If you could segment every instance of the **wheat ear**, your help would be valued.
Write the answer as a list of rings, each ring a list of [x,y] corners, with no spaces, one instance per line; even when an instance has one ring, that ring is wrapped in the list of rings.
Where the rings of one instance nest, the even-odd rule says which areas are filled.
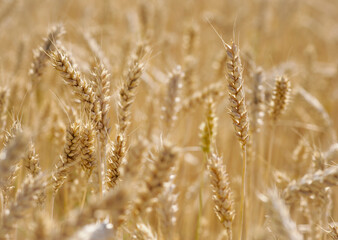
[[[276,124],[277,121],[286,110],[288,105],[291,89],[291,84],[289,80],[286,76],[278,76],[275,81],[275,84],[272,97],[270,104],[270,108],[269,113],[272,120],[272,129],[270,132],[270,140],[268,153],[266,173],[265,174],[265,181],[268,181],[268,178],[270,173],[271,165],[273,164],[272,157],[274,141],[275,136]]]
[[[338,165],[336,165],[323,170],[319,170],[313,173],[307,174],[297,181],[292,181],[283,192],[283,196],[287,204],[289,204],[298,200],[300,195],[317,195],[326,187],[333,187],[338,185]]]
[[[5,148],[0,154],[0,187],[3,187],[6,183],[15,169],[16,164],[20,161],[22,155],[24,154],[25,148],[27,145],[28,141],[27,137],[23,134],[22,133],[18,133],[13,140],[8,143],[8,144]]]
[[[208,159],[207,165],[208,167],[213,194],[213,198],[215,205],[214,209],[217,216],[219,220],[227,232],[228,238],[230,240],[232,239],[232,224],[235,217],[235,213],[233,196],[225,166],[222,162],[222,158],[221,158],[214,154],[212,154]]]
[[[334,223],[330,224],[329,225],[329,232],[328,234],[332,240],[337,240],[338,238],[338,226]]]
[[[220,82],[213,83],[204,89],[201,90],[194,93],[189,97],[185,99],[183,99],[182,103],[178,107],[177,112],[180,113],[186,113],[190,111],[198,106],[203,104],[207,99],[211,97],[215,100],[225,95],[224,92],[225,88],[224,85],[224,81],[220,81]]]
[[[286,76],[281,76],[276,78],[272,98],[270,104],[270,112],[269,112],[271,119],[275,122],[278,120],[281,115],[285,112],[287,108],[290,95],[291,88],[291,84],[289,80]]]
[[[58,231],[54,232],[52,239],[55,240],[62,239],[66,239],[73,235],[77,230],[90,223],[96,220],[100,211],[107,212],[111,217],[111,222],[114,226],[114,230],[118,229],[123,222],[123,217],[125,214],[127,208],[127,204],[130,198],[130,194],[127,190],[126,186],[120,186],[112,191],[106,193],[101,200],[93,199],[83,210],[79,211],[73,212],[70,216],[66,221],[63,228]]]
[[[213,151],[213,148],[216,140],[217,126],[217,122],[218,118],[216,116],[215,101],[211,98],[210,97],[207,101],[206,106],[206,112],[205,121],[201,124],[200,128],[200,132],[201,146],[203,152],[208,155],[209,153]]]
[[[40,79],[43,73],[44,67],[45,67],[48,56],[51,52],[51,51],[55,50],[55,46],[58,40],[65,32],[65,31],[62,25],[55,25],[49,30],[47,38],[45,38],[43,44],[38,49],[34,50],[33,55],[34,53],[33,60],[33,61],[29,70],[29,75],[31,78],[33,84],[37,84]]]
[[[144,65],[141,61],[143,54],[143,50],[144,46],[138,46],[140,47],[136,50],[136,54],[132,58],[126,78],[126,80],[123,85],[119,91],[118,108],[118,114],[117,135],[116,139],[113,144],[112,148],[109,154],[107,162],[106,183],[107,188],[109,189],[115,186],[118,179],[120,175],[119,169],[122,161],[126,153],[125,149],[126,141],[126,132],[127,128],[130,124],[131,106],[135,98],[135,93],[136,89],[140,82],[140,78],[142,74],[144,69]]]
[[[53,173],[53,195],[55,195],[61,186],[62,186],[70,171],[70,170],[76,162],[79,156],[79,152],[80,130],[80,125],[77,121],[68,127],[66,135],[66,142],[65,144],[63,153],[59,161],[56,165],[56,168]]]
[[[240,211],[239,215],[240,219],[240,230],[239,239],[242,239],[245,230],[244,227],[245,202],[246,188],[246,182],[247,176],[246,169],[247,165],[246,158],[247,150],[246,152],[246,147],[248,140],[249,128],[249,124],[248,115],[245,102],[245,92],[243,88],[243,75],[242,77],[243,69],[239,53],[239,48],[233,41],[231,45],[225,44],[228,57],[227,68],[228,78],[229,108],[229,112],[232,119],[235,132],[241,145],[243,162],[242,165],[242,181],[241,194]]]
[[[84,105],[85,111],[94,124],[96,124],[101,121],[101,115],[96,95],[91,85],[87,83],[87,82],[80,73],[76,66],[70,59],[66,52],[60,48],[55,50],[50,53],[50,57],[52,64],[55,69],[61,73],[61,75],[67,85],[71,86],[73,91]]]
[[[81,165],[87,174],[88,179],[89,178],[94,168],[97,165],[95,151],[95,134],[93,125],[90,123],[88,123],[83,126],[82,127],[80,133],[80,139],[81,161]]]
[[[164,183],[167,182],[169,177],[171,168],[174,166],[175,161],[177,157],[177,151],[172,145],[168,143],[164,143],[163,147],[159,153],[158,158],[154,162],[149,168],[149,172],[144,181],[144,188],[141,188],[136,199],[134,203],[132,215],[137,216],[144,211],[144,210],[148,205],[150,200],[157,197],[163,189]]]
[[[268,210],[268,214],[273,232],[278,235],[278,239],[285,240],[303,240],[303,236],[299,233],[296,225],[294,221],[290,218],[289,212],[282,199],[280,199],[276,190],[270,190],[266,196],[261,196],[262,200],[266,203]]]
[[[38,194],[45,188],[44,182],[41,175],[36,176],[38,177],[32,178],[28,178],[24,183],[16,198],[15,202],[13,202],[4,216],[0,230],[0,239],[5,240],[13,231],[16,227],[16,223],[21,220],[28,216],[27,211],[33,207]]]
[[[169,76],[169,81],[167,91],[167,95],[166,97],[163,118],[164,118],[165,132],[166,134],[170,133],[170,132],[177,117],[177,104],[179,103],[180,99],[180,91],[182,83],[181,82],[184,75],[182,72],[180,67],[178,66]]]

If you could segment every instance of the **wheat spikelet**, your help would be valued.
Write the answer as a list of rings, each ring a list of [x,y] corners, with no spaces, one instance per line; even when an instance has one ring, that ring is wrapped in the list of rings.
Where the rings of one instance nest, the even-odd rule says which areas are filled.
[[[79,152],[80,130],[80,126],[78,122],[75,122],[68,127],[66,137],[66,142],[64,147],[64,151],[58,163],[56,164],[56,168],[53,173],[53,192],[55,195],[61,186],[62,186],[70,171],[70,168],[75,164],[76,164],[77,159],[79,156]]]
[[[170,176],[170,180],[164,184],[164,188],[163,191],[158,198],[159,198],[159,202],[160,206],[157,210],[160,220],[160,225],[161,229],[162,237],[167,239],[169,240],[174,238],[175,234],[175,228],[177,221],[178,204],[177,199],[178,199],[178,195],[176,192],[176,186],[175,181],[174,183],[176,177],[175,173]]]
[[[20,121],[14,121],[11,128],[5,134],[4,144],[5,148],[3,150],[1,154],[3,154],[4,158],[0,163],[0,173],[2,173],[0,179],[0,185],[3,191],[4,197],[4,205],[8,205],[6,204],[15,197],[15,183],[20,172],[21,168],[20,161],[27,145],[28,141],[27,137],[24,134],[21,125]]]
[[[72,87],[73,92],[77,95],[80,100],[84,105],[86,112],[92,121],[96,124],[101,121],[101,115],[96,95],[92,88],[81,75],[76,66],[70,59],[70,58],[63,49],[58,49],[50,52],[50,58],[52,62],[54,68],[61,73],[61,75],[66,83],[67,84]]]
[[[238,46],[234,42],[230,45],[226,45],[227,49],[228,60],[227,64],[228,76],[228,82],[229,104],[230,115],[232,119],[235,131],[236,134],[243,148],[246,145],[248,136],[249,128],[248,114],[246,109],[245,100],[245,93],[243,88],[243,84],[242,71],[243,71],[241,62],[239,54],[239,50]]]
[[[151,226],[143,224],[145,223],[140,223],[136,225],[136,229],[133,234],[132,239],[137,240],[156,240],[158,239],[156,235],[152,232]]]
[[[170,132],[175,121],[177,117],[177,104],[179,103],[180,99],[180,94],[181,82],[184,75],[182,72],[180,67],[178,66],[169,76],[168,90],[165,103],[164,112],[164,123],[166,132]]]
[[[15,138],[11,141],[1,153],[0,156],[0,186],[7,183],[6,182],[14,171],[15,165],[20,161],[21,157],[24,153],[25,148],[27,145],[28,141],[27,137],[23,134],[19,133],[20,134],[16,134]]]
[[[283,193],[283,197],[287,203],[291,203],[299,199],[299,195],[315,195],[319,193],[319,192],[326,187],[335,187],[338,183],[338,166],[336,165],[323,170],[319,170],[313,173],[307,174],[297,181],[292,181],[284,191]]]
[[[215,144],[217,129],[217,120],[215,107],[215,103],[213,99],[209,98],[206,104],[206,117],[205,121],[201,124],[200,129],[201,148],[204,153],[209,154],[213,149],[213,145]]]
[[[106,185],[108,189],[114,187],[120,175],[119,168],[124,157],[126,153],[125,149],[126,141],[126,132],[127,128],[130,124],[131,106],[135,98],[135,93],[136,89],[139,84],[141,75],[142,75],[144,69],[144,65],[141,61],[141,57],[145,54],[145,46],[141,45],[137,49],[135,54],[132,58],[126,78],[126,80],[123,85],[119,91],[118,108],[118,114],[117,135],[116,139],[109,154],[107,163],[106,180]]]
[[[227,231],[228,239],[232,239],[232,224],[234,220],[235,214],[234,206],[234,202],[227,173],[225,167],[222,163],[222,159],[214,154],[208,158],[208,167],[213,194],[213,198],[215,205],[215,211],[217,216],[219,220]]]
[[[323,153],[323,156],[326,162],[329,163],[336,160],[338,156],[338,143],[335,143],[330,146],[330,147],[327,151]]]
[[[96,164],[95,147],[95,137],[94,128],[92,124],[88,123],[82,127],[80,135],[81,137],[80,150],[81,148],[81,165],[86,172],[88,177],[89,176],[90,176],[97,163]]]
[[[242,239],[242,237],[245,233],[244,224],[245,202],[246,190],[246,184],[247,175],[246,171],[247,165],[247,150],[246,146],[248,142],[249,126],[249,122],[248,115],[246,107],[245,98],[245,92],[243,88],[243,75],[242,77],[243,70],[239,53],[239,48],[233,41],[231,45],[225,44],[226,49],[228,57],[227,67],[227,71],[229,102],[229,113],[232,119],[233,124],[236,134],[241,146],[242,152],[242,183],[241,190],[240,211],[239,215],[241,228],[240,229],[239,239]]]
[[[22,133],[22,127],[20,122],[18,121],[14,121],[12,124],[11,128],[7,131],[6,131],[4,139],[4,146],[7,146],[11,140],[12,140],[18,135],[16,134]]]
[[[178,107],[177,112],[180,113],[185,113],[190,111],[195,108],[199,105],[201,105],[210,97],[211,97],[216,100],[217,99],[223,96],[224,96],[224,89],[225,89],[223,80],[222,82],[218,82],[211,84],[206,88],[201,91],[196,92],[191,96],[183,100],[180,106]]]
[[[273,233],[277,235],[279,239],[284,240],[302,240],[303,236],[299,233],[296,225],[289,215],[289,212],[283,201],[280,198],[276,190],[270,190],[267,195],[268,196],[261,197],[266,204],[268,208],[268,214],[273,232]]]
[[[284,76],[282,76],[276,78],[272,97],[270,105],[270,115],[273,121],[275,121],[286,111],[288,103],[290,91],[291,91],[291,84],[288,78]]]
[[[149,172],[144,180],[144,187],[140,189],[137,197],[134,203],[132,214],[136,216],[143,212],[146,208],[150,200],[156,197],[160,194],[163,189],[164,184],[168,179],[170,175],[170,171],[174,164],[177,157],[177,153],[174,147],[168,143],[164,143],[163,147],[159,153],[157,158],[153,164],[149,166]]]
[[[330,224],[329,225],[329,230],[328,234],[332,240],[337,240],[338,238],[338,226],[334,223]]]
[[[199,32],[199,28],[197,24],[190,24],[186,29],[183,38],[183,46],[184,54],[188,56],[193,54],[195,51],[197,47],[199,40],[198,41]]]
[[[197,62],[198,59],[195,56],[195,54],[198,44],[199,29],[197,24],[192,24],[190,25],[189,25],[185,32],[183,39],[183,48],[184,52],[183,67],[184,75],[182,76],[182,80],[184,95],[186,96],[190,96],[194,92],[196,83],[195,74]]]
[[[52,224],[44,214],[40,212],[34,214],[33,236],[32,238],[33,240],[50,239],[50,233]]]
[[[120,176],[120,170],[119,170],[122,160],[124,157],[126,152],[125,151],[125,141],[123,137],[123,135],[119,134],[121,135],[118,135],[116,140],[110,150],[108,154],[107,165],[106,180],[106,184],[108,189],[115,187],[117,183],[117,181]]]
[[[97,219],[103,216],[101,211],[108,213],[111,217],[111,222],[113,225],[115,231],[119,228],[124,221],[123,217],[126,213],[128,202],[131,196],[125,185],[122,185],[112,191],[110,191],[105,194],[101,200],[93,199],[89,203],[82,211],[78,210],[78,211],[72,213],[65,223],[63,228],[53,233],[52,239],[58,240],[59,239],[66,239],[72,236],[76,231],[80,229],[84,226],[93,222]]]
[[[296,166],[294,168],[294,172],[293,174],[295,179],[297,179],[299,177],[302,170],[307,169],[308,161],[308,160],[310,156],[310,149],[309,144],[305,138],[302,138],[298,143],[295,149],[293,150],[292,155],[292,159]]]
[[[128,160],[126,164],[124,165],[123,170],[124,177],[127,179],[132,178],[136,178],[140,172],[140,167],[147,155],[147,151],[149,150],[151,143],[145,137],[141,136],[137,138],[136,142],[131,145],[128,152]]]
[[[100,63],[100,64],[104,64],[104,66],[109,66],[109,61],[106,57],[105,54],[102,49],[99,45],[98,43],[89,32],[85,32],[84,34],[83,32],[83,36],[86,42],[86,43],[90,50],[95,56]]]
[[[35,148],[33,143],[31,142],[30,146],[23,161],[24,163],[24,165],[29,173],[30,174],[34,177],[41,173],[41,168],[40,166],[39,155],[35,152]]]
[[[31,143],[27,152],[23,160],[23,163],[28,172],[33,178],[38,176],[38,175],[42,173],[40,165],[40,162],[39,155],[35,152],[35,148],[33,143],[31,141]],[[46,194],[45,189],[42,189],[40,193],[37,196],[37,201],[40,206],[43,206],[45,202],[46,198]]]
[[[110,130],[109,121],[108,113],[109,115],[109,104],[111,96],[110,95],[110,75],[103,64],[97,64],[94,68],[94,70],[92,74],[93,75],[94,89],[96,93],[97,99],[98,104],[100,108],[101,118],[100,122],[97,123],[96,127],[99,131],[100,137],[102,143],[105,143],[109,134]]]
[[[29,76],[31,77],[31,81],[35,84],[39,81],[43,73],[44,68],[49,55],[55,48],[55,46],[59,38],[65,33],[64,29],[62,25],[55,25],[49,30],[47,38],[45,38],[43,43],[42,46],[35,50],[34,49],[33,55],[34,53],[33,61],[29,70]]]
[[[73,240],[79,239],[86,240],[110,240],[115,234],[112,228],[112,224],[107,223],[103,222],[105,223],[97,223],[89,224],[80,229],[79,231],[70,238],[68,239]]]
[[[140,82],[140,78],[143,72],[144,68],[144,64],[139,61],[141,61],[142,51],[143,46],[138,48],[136,54],[132,58],[127,75],[122,87],[119,91],[118,110],[118,132],[124,134],[126,130],[130,123],[130,107],[133,102],[135,97],[135,93],[136,89]]]
[[[335,132],[333,129],[333,126],[332,121],[329,115],[323,106],[319,101],[319,100],[309,93],[304,89],[298,86],[296,89],[295,93],[298,98],[299,98],[301,102],[305,104],[308,111],[313,114],[310,116],[314,118],[327,129],[331,135],[331,137],[332,141],[336,141],[336,137]]]
[[[250,105],[251,111],[251,122],[250,124],[252,133],[253,132],[260,132],[262,126],[264,122],[265,110],[265,89],[263,85],[264,79],[263,71],[262,68],[257,68],[254,73],[253,76],[253,95],[252,104]]]
[[[21,220],[30,215],[27,215],[27,211],[31,209],[34,205],[36,197],[44,188],[44,182],[40,174],[36,178],[28,178],[23,185],[21,190],[18,194],[16,198],[15,202],[13,202],[4,216],[0,230],[0,239],[6,239],[13,231],[16,227],[16,223]]]

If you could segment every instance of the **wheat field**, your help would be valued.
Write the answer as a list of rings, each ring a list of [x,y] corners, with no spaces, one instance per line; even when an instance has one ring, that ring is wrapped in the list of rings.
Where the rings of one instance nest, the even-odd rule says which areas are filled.
[[[108,0],[0,0],[0,240],[110,240],[114,239],[165,240],[243,239],[254,240],[321,240],[338,239],[338,144],[337,140],[338,102],[338,0]]]

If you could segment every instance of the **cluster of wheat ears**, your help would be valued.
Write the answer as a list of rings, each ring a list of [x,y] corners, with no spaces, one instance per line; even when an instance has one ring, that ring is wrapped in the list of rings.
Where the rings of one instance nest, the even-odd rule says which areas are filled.
[[[96,240],[127,239],[151,240],[202,239],[260,239],[301,240],[338,239],[337,187],[338,183],[338,145],[336,136],[338,75],[338,2],[334,0],[243,0],[239,1],[203,0],[136,0],[74,1],[2,0],[0,6],[0,240],[49,240],[72,239]]]

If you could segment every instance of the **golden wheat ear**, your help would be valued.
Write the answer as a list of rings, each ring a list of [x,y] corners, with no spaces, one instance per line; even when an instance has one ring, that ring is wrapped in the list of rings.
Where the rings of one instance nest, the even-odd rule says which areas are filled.
[[[128,71],[122,86],[119,90],[118,101],[117,108],[118,106],[117,115],[118,113],[117,133],[116,140],[112,144],[112,146],[108,156],[107,162],[106,179],[105,181],[107,189],[111,189],[115,186],[120,175],[120,166],[125,156],[126,152],[125,145],[126,147],[127,128],[129,127],[131,118],[131,106],[135,99],[135,95],[137,87],[140,83],[140,79],[142,74],[144,70],[144,64],[142,60],[147,51],[147,47],[141,44],[137,48],[134,55],[132,55]]]
[[[283,201],[278,195],[277,190],[269,190],[266,196],[261,195],[261,200],[266,204],[268,212],[268,216],[270,221],[270,224],[274,234],[275,234],[281,239],[288,240],[286,239],[303,240],[303,236],[299,232],[296,224],[291,218],[288,210]]]
[[[226,230],[228,239],[231,240],[232,238],[232,226],[235,216],[234,202],[233,195],[232,191],[230,187],[229,178],[224,165],[221,158],[214,154],[212,154],[208,159],[207,164],[209,172],[211,185],[213,194],[213,198],[215,206],[214,209],[217,216],[219,220],[225,229]]]

